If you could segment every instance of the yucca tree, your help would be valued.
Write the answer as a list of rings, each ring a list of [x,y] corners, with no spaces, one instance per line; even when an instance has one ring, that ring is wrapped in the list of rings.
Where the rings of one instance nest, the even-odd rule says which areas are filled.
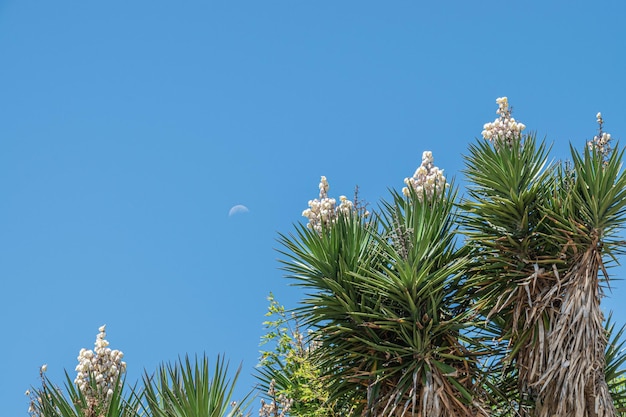
[[[484,416],[481,378],[477,372],[476,355],[470,347],[472,341],[464,331],[470,326],[466,305],[456,295],[467,260],[455,245],[455,191],[451,187],[428,198],[412,189],[407,197],[393,191],[391,202],[383,203],[379,214],[366,219],[356,214],[338,216],[335,222],[319,229],[296,226],[295,234],[281,236],[284,271],[308,292],[299,311],[304,324],[312,326],[319,346],[314,352],[332,401],[349,401],[354,410],[353,415],[378,416]]]
[[[228,417],[243,416],[247,405],[245,397],[243,402],[235,403],[231,401],[236,382],[241,368],[237,369],[231,380],[228,371],[228,366],[223,357],[218,357],[212,373],[210,368],[208,358],[204,355],[200,358],[196,357],[193,361],[187,356],[173,364],[161,365],[154,376],[144,374],[144,380],[145,412],[152,417]]]
[[[542,346],[551,320],[544,322],[541,318],[552,313],[552,306],[535,302],[553,287],[554,279],[551,274],[553,264],[561,263],[557,251],[541,231],[544,226],[543,203],[549,194],[547,186],[550,177],[545,170],[548,149],[543,143],[539,144],[533,136],[528,136],[524,142],[517,142],[515,146],[495,146],[486,140],[470,145],[465,170],[468,180],[468,199],[463,204],[462,224],[471,252],[472,262],[469,269],[467,285],[461,291],[475,299],[474,309],[487,320],[496,321],[500,331],[499,340],[510,345],[501,370],[503,377],[513,371],[520,384],[505,394],[510,397],[516,397],[523,415],[526,400],[534,399],[534,389],[530,384],[543,369],[536,369],[544,362],[536,360],[540,350],[533,347]],[[509,367],[514,364],[515,370]]]
[[[600,304],[602,294],[598,273],[606,272],[605,263],[619,248],[614,234],[623,226],[626,203],[626,176],[621,169],[622,152],[615,151],[608,155],[592,146],[580,154],[572,147],[572,165],[546,168],[547,148],[532,136],[517,133],[505,140],[496,136],[492,143],[485,140],[471,146],[466,161],[469,187],[463,222],[473,260],[466,293],[476,300],[475,310],[486,319],[497,317],[501,322],[501,339],[508,344],[507,363],[517,379],[518,410],[520,414],[544,417],[561,416],[615,416],[615,411],[605,379],[605,350],[607,341]]]
[[[544,397],[539,415],[549,415],[551,408],[561,415],[584,416],[615,416],[616,412],[605,379],[605,352],[607,344],[606,332],[603,325],[604,318],[600,306],[602,293],[600,272],[608,284],[609,277],[604,263],[614,260],[623,243],[617,239],[616,233],[623,227],[626,220],[626,175],[622,169],[623,149],[606,154],[592,144],[591,149],[586,146],[582,154],[571,148],[572,164],[571,175],[561,175],[554,190],[554,198],[546,212],[549,237],[561,248],[561,256],[567,261],[559,277],[558,286],[550,296],[559,301],[559,314],[555,317],[553,329],[547,341],[547,368],[539,382]],[[568,400],[555,403],[548,400],[555,395],[565,396]]]

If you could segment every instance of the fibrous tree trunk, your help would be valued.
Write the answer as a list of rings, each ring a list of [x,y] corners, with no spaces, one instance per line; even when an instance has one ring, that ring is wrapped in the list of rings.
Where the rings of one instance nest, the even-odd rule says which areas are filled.
[[[549,313],[555,313],[545,336],[545,342],[538,346],[541,350],[539,357],[543,359],[543,372],[528,382],[536,396],[535,417],[613,417],[617,415],[605,378],[605,353],[607,338],[603,324],[603,315],[600,308],[601,290],[599,283],[599,271],[603,268],[601,254],[596,243],[584,252],[578,255],[560,278],[552,297],[559,309]]]

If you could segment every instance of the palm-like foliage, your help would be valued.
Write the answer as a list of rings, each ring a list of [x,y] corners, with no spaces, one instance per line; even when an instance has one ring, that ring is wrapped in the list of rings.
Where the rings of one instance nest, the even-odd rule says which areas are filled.
[[[184,362],[180,360],[174,364],[161,365],[154,376],[144,375],[146,411],[151,417],[232,417],[242,415],[245,409],[245,402],[232,404],[231,399],[241,367],[230,380],[228,373],[228,365],[223,358],[218,357],[212,374],[211,375],[208,358],[204,355],[199,360],[197,356],[193,362],[186,356]]]
[[[74,385],[66,371],[66,379],[65,386],[68,396],[66,397],[60,388],[53,385],[47,377],[42,374],[42,388],[33,390],[32,415],[36,417],[133,417],[140,416],[141,405],[139,396],[135,394],[135,388],[126,396],[124,392],[124,380],[120,379],[114,384],[111,395],[102,395],[97,397],[86,395]],[[90,381],[91,392],[98,393],[98,387],[93,377]]]
[[[333,401],[351,400],[361,414],[375,416],[458,416],[482,414],[481,380],[477,373],[475,359],[468,348],[469,340],[462,331],[470,324],[463,305],[455,295],[467,259],[455,248],[454,231],[454,192],[448,191],[422,203],[414,193],[407,199],[394,192],[392,202],[383,204],[382,213],[369,222],[357,216],[340,216],[335,224],[319,233],[300,226],[295,235],[280,237],[285,249],[284,270],[309,292],[300,311],[305,323],[317,329],[315,335],[321,346],[314,350]]]
[[[502,329],[509,332],[507,339],[511,332],[524,327],[526,305],[531,285],[521,285],[517,280],[521,277],[534,279],[532,287],[537,289],[537,280],[542,280],[543,276],[535,273],[537,268],[555,262],[554,256],[547,256],[545,247],[550,241],[540,234],[543,217],[541,205],[547,194],[546,185],[548,177],[544,171],[548,151],[543,143],[538,145],[534,137],[528,137],[522,146],[494,148],[486,140],[470,146],[470,154],[466,158],[467,168],[465,172],[470,182],[468,193],[471,199],[464,202],[462,222],[472,253],[471,279],[465,289],[469,295],[478,294],[476,309],[488,317],[505,315],[504,320],[515,324],[512,329]]]
[[[594,150],[585,149],[583,156],[572,149],[573,166],[570,170],[560,167],[545,169],[546,149],[544,144],[537,144],[534,137],[526,137],[524,141],[510,146],[493,147],[485,141],[471,147],[466,170],[470,183],[469,200],[463,204],[468,213],[462,221],[472,249],[473,264],[467,294],[476,297],[476,310],[488,319],[496,315],[503,321],[501,338],[508,341],[507,361],[516,367],[513,371],[519,382],[517,387],[520,400],[520,414],[526,414],[528,406],[536,416],[594,416],[615,415],[604,374],[606,337],[599,305],[601,294],[597,273],[604,270],[604,256],[614,254],[617,246],[614,232],[624,225],[626,204],[626,176],[620,172],[622,153],[614,153],[606,160]]]

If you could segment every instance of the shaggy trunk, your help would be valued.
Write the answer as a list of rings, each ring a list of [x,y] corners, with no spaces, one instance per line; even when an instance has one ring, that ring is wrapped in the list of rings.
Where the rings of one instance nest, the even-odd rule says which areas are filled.
[[[557,322],[562,294],[562,290],[556,266],[547,271],[535,264],[527,278],[519,282],[512,298],[512,320],[513,326],[515,337],[519,337],[527,332],[531,332],[517,354],[513,356],[518,374],[518,386],[522,401],[517,412],[520,417],[530,417],[536,408],[539,397],[536,385],[545,373],[548,367],[548,337]],[[499,312],[502,307],[498,304],[491,314]]]
[[[560,305],[558,313],[552,317],[551,326],[545,334],[540,336],[541,343],[536,347],[537,359],[544,363],[545,368],[538,379],[532,378],[528,381],[536,396],[536,408],[534,413],[536,417],[611,417],[617,416],[604,375],[607,338],[603,325],[603,315],[600,307],[601,291],[598,278],[599,271],[603,266],[600,252],[597,244],[592,244],[568,269],[558,284]],[[545,362],[541,361],[541,357],[545,358]]]
[[[391,383],[382,388],[386,393],[378,397],[369,408],[369,412],[364,410],[364,415],[374,417],[487,417],[488,413],[479,401],[475,401],[470,405],[464,403],[461,399],[461,395],[456,387],[447,379],[446,375],[433,366],[431,372],[426,372],[423,378],[414,373],[412,387],[407,396],[396,390],[397,383]],[[478,391],[476,387],[472,387],[472,382],[467,378],[461,378],[460,383],[470,392]]]

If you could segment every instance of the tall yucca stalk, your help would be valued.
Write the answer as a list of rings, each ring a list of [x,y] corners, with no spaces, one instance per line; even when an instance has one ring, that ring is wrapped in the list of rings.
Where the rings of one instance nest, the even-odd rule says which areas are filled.
[[[340,216],[335,224],[318,233],[300,225],[295,235],[280,236],[286,258],[283,262],[288,275],[309,292],[300,311],[305,322],[316,329],[315,336],[321,345],[314,351],[333,400],[350,399],[356,403],[357,412],[369,416],[473,416],[485,414],[481,402],[481,383],[474,357],[468,347],[471,342],[462,331],[470,325],[463,305],[456,296],[460,278],[467,260],[456,250],[454,235],[454,192],[447,191],[421,203],[413,191],[409,199],[394,192],[392,202],[383,204],[382,213],[369,222],[355,216]]]

